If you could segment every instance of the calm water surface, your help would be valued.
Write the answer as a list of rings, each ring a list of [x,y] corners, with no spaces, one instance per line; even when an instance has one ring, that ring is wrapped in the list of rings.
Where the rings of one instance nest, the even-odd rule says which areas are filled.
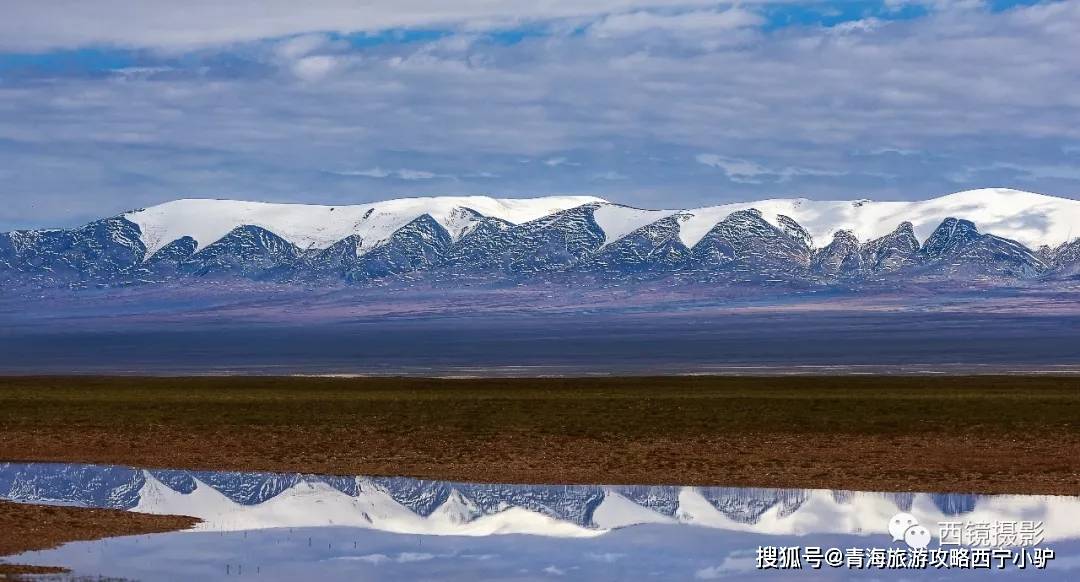
[[[74,543],[56,549],[6,558],[19,563],[66,566],[78,575],[147,580],[223,579],[292,580],[669,580],[735,579],[922,580],[993,577],[1002,579],[1073,580],[1080,576],[1080,498],[666,486],[570,486],[479,484],[376,477],[331,477],[295,474],[143,470],[114,466],[0,463],[0,498],[28,502],[67,504],[197,516],[205,521],[191,531]],[[805,557],[807,546],[861,554],[913,553],[906,541],[892,539],[889,522],[902,512],[932,533],[928,548],[1012,556],[1003,569],[944,568],[812,567]],[[793,547],[799,549],[801,570],[758,569],[758,558]],[[1043,568],[1020,567],[1011,560],[1037,552],[1055,551]],[[941,540],[942,529],[961,532],[958,540]],[[993,540],[978,537],[985,528],[993,528]]]

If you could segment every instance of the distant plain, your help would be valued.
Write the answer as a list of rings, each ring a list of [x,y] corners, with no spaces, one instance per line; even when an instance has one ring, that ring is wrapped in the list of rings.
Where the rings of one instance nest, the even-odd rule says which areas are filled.
[[[238,289],[230,283],[219,288],[155,287],[0,295],[0,374],[200,375],[205,374],[279,375],[540,376],[825,373],[1070,373],[1080,370],[1080,298],[1076,292],[993,288],[879,290],[875,293],[814,290],[746,294],[738,289],[666,287],[644,283],[596,290],[538,286],[459,291],[435,288],[313,289],[254,284]]]

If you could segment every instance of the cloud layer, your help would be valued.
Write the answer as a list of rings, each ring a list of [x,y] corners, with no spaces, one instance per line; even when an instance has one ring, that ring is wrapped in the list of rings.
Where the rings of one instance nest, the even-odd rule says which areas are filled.
[[[393,3],[326,2],[321,10],[296,10],[293,3],[262,3],[258,19],[244,3],[93,3],[97,18],[86,17],[83,2],[59,11],[54,3],[13,2],[0,28],[0,117],[0,178],[7,203],[0,210],[0,228],[68,223],[182,196],[240,197],[284,201],[354,202],[401,195],[496,193],[503,196],[590,192],[644,207],[686,207],[752,197],[915,198],[982,186],[1010,186],[1076,196],[1080,188],[1080,66],[1080,0],[993,10],[977,2],[950,3],[892,19],[893,4],[837,22],[776,23],[788,8],[747,3],[726,7],[704,2],[459,2],[452,5],[416,0]]]
[[[588,18],[643,9],[683,8],[716,4],[707,0],[556,0],[502,0],[498,2],[487,0],[381,0],[358,2],[354,0],[308,0],[300,4],[292,0],[189,0],[182,2],[167,0],[114,0],[42,2],[35,0],[8,0],[4,5],[5,16],[0,22],[0,50],[38,50],[98,44],[140,48],[190,49],[317,32],[375,32],[394,28],[443,27],[450,26],[466,30],[481,30],[527,22],[575,18]]]

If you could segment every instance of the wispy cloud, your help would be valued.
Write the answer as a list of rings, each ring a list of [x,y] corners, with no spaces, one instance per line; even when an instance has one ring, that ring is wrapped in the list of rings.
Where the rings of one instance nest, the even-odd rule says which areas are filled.
[[[957,183],[975,183],[987,175],[1000,174],[1008,174],[1015,178],[1027,181],[1035,181],[1051,179],[1071,180],[1080,181],[1080,166],[1065,164],[1022,164],[1003,162],[998,162],[992,164],[977,166],[968,166],[960,169],[950,174],[950,178]]]
[[[601,553],[590,552],[585,555],[588,559],[605,563],[612,564],[621,560],[626,557],[626,554],[609,552]]]
[[[695,159],[701,164],[720,169],[731,179],[737,181],[754,181],[762,176],[774,174],[770,170],[756,163],[746,160],[727,157],[716,154],[703,153],[697,155]]]
[[[332,73],[340,64],[339,60],[333,56],[325,55],[315,55],[306,57],[299,59],[293,63],[292,68],[293,72],[301,79],[308,81],[317,81],[326,77]]]
[[[761,183],[767,180],[786,181],[797,176],[843,176],[849,172],[843,171],[796,167],[769,168],[749,160],[727,157],[715,154],[704,153],[696,156],[697,162],[704,165],[721,169],[729,179],[736,182],[749,183]]]
[[[593,174],[592,178],[595,180],[612,181],[621,181],[628,180],[630,176],[614,171],[607,171],[604,172]]]
[[[878,147],[865,152],[866,155],[877,156],[887,155],[910,156],[915,156],[923,154],[925,152],[919,150],[894,147]]]
[[[412,181],[415,180],[429,180],[438,178],[453,177],[448,175],[438,174],[431,171],[407,169],[388,170],[378,167],[374,167],[369,169],[359,170],[342,170],[331,172],[337,175],[361,177],[380,179],[393,178]]]
[[[642,11],[618,14],[606,17],[589,27],[589,31],[592,35],[602,38],[619,38],[637,35],[648,32],[662,31],[680,35],[719,34],[735,29],[759,26],[766,20],[756,12],[740,8],[730,8],[725,10],[710,10],[692,11],[673,14],[669,13]]]

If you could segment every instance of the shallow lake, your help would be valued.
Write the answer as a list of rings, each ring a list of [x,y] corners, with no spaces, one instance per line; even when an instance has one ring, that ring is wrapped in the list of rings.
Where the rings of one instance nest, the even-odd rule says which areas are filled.
[[[75,505],[199,517],[204,521],[191,531],[72,543],[56,549],[3,558],[14,563],[66,566],[77,576],[100,576],[142,580],[206,580],[248,578],[260,580],[562,580],[852,579],[927,580],[986,577],[1074,581],[1080,574],[1080,498],[1053,496],[1007,496],[707,487],[477,484],[381,477],[334,477],[296,474],[154,470],[78,464],[0,463],[0,498],[23,502]]]

